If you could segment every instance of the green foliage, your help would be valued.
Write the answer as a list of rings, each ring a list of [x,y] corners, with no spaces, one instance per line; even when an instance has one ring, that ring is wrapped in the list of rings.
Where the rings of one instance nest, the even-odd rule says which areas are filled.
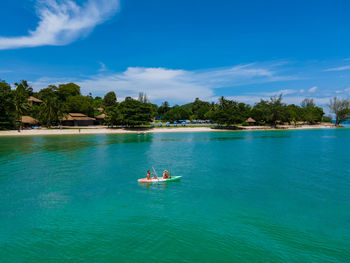
[[[331,113],[335,114],[336,120],[336,124],[339,125],[340,123],[350,119],[350,100],[348,99],[338,99],[337,97],[333,97],[335,98],[331,99],[329,104],[328,105],[329,108]]]
[[[53,85],[50,85],[46,88],[44,88],[39,91],[37,95],[37,97],[41,100],[45,100],[53,96],[59,96],[57,91],[57,87]]]
[[[205,119],[205,115],[211,108],[211,104],[208,102],[202,101],[198,98],[196,98],[194,102],[187,105],[190,105],[190,109],[188,110],[191,110],[193,115],[193,118],[190,119],[193,119],[201,120]]]
[[[105,110],[106,115],[105,119],[105,123],[110,127],[111,126],[122,124],[122,117],[120,109],[119,104],[117,104],[113,107],[107,107]]]
[[[33,95],[33,89],[28,83],[26,80],[22,80],[20,83],[16,83],[14,84],[16,88],[16,89],[20,89],[25,91],[27,93],[28,97]]]
[[[323,109],[315,105],[313,99],[304,99],[299,107],[293,104],[287,105],[282,102],[282,96],[273,97],[268,100],[262,100],[251,107],[250,105],[221,97],[217,103],[203,101],[197,98],[191,103],[170,107],[168,102],[164,101],[160,107],[149,102],[146,94],[140,92],[138,101],[129,97],[119,104],[114,92],[108,92],[103,99],[99,97],[93,98],[91,93],[87,96],[81,95],[79,86],[73,83],[62,84],[57,87],[52,85],[35,93],[25,80],[15,84],[16,89],[12,91],[9,84],[0,80],[0,129],[14,128],[15,120],[24,115],[29,115],[40,120],[41,124],[49,126],[57,124],[64,115],[71,112],[80,113],[93,117],[102,113],[96,109],[102,106],[106,115],[105,121],[109,126],[120,125],[134,126],[148,124],[156,115],[165,121],[169,121],[209,119],[218,124],[227,126],[239,124],[250,125],[245,121],[250,117],[255,119],[257,125],[273,125],[286,122],[297,124],[297,122],[302,121],[312,124],[323,121],[331,120],[324,116]],[[345,99],[341,100],[334,97],[329,106],[336,117],[337,124],[350,118],[350,101]],[[28,103],[28,97],[33,95],[43,101],[40,106],[34,103]]]
[[[262,100],[258,103],[255,104],[252,110],[252,115],[255,120],[259,122],[263,122],[271,125],[275,125],[281,122],[285,122],[289,121],[288,114],[288,112],[293,112],[292,108],[288,111],[287,105],[283,103],[282,102],[282,95],[279,96],[270,98],[270,101]]]
[[[53,96],[45,99],[39,108],[39,113],[38,118],[40,122],[48,127],[59,121],[59,117],[61,117],[61,112],[60,107],[61,105],[59,101],[58,96]]]
[[[250,106],[243,103],[239,103],[235,101],[226,99],[223,97],[221,97],[218,104],[209,112],[211,113],[204,116],[208,117],[215,122],[221,125],[225,125],[229,126],[235,124],[241,123],[243,122],[249,117],[250,113]]]
[[[182,120],[186,120],[190,118],[191,112],[190,110],[186,109],[186,107],[177,105],[171,108],[171,109],[164,113],[163,117],[163,121],[164,120],[172,122]]]
[[[28,98],[30,93],[28,91],[28,87],[25,86],[27,85],[22,85],[23,81],[22,80],[21,84],[15,84],[16,88],[16,89],[14,92],[14,103],[16,115],[17,120],[19,120],[21,116],[25,115],[28,113],[30,106],[28,102]]]
[[[68,83],[66,84],[61,84],[58,86],[57,93],[61,101],[66,101],[69,97],[73,96],[77,96],[81,95],[80,90],[80,86],[74,83]]]
[[[13,99],[13,93],[11,90],[11,86],[4,81],[0,80],[0,129],[9,129],[14,127],[15,115],[14,113],[15,109]]]
[[[166,100],[165,103],[164,101],[160,107],[159,107],[157,112],[158,116],[162,117],[166,112],[170,110],[170,107],[168,102]]]
[[[66,105],[67,112],[78,113],[82,113],[92,117],[94,116],[93,98],[92,98],[89,96],[75,95],[77,96],[70,96],[67,98]]]
[[[121,116],[121,119],[120,124],[130,126],[135,126],[139,125],[148,124],[152,119],[152,108],[149,103],[144,103],[140,101],[127,97],[124,101],[120,103],[118,108]]]
[[[109,92],[104,96],[103,103],[104,106],[107,107],[115,106],[117,102],[117,100],[115,92],[111,91],[113,92]]]
[[[324,116],[323,115],[322,122],[332,122],[332,117],[330,116]]]

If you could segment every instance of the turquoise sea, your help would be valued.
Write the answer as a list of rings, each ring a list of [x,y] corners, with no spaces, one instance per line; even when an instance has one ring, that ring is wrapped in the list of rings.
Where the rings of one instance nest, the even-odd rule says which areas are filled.
[[[350,129],[321,129],[317,130],[235,132],[164,133],[140,135],[95,135],[8,137],[0,137],[0,262],[249,262],[350,262]],[[137,182],[153,165],[159,173],[164,169],[171,169],[173,175],[183,175],[182,180],[178,182],[144,185]]]

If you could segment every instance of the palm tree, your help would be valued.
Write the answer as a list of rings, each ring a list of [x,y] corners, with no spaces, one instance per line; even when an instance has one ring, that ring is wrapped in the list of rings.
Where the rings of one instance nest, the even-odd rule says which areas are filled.
[[[61,105],[58,100],[57,96],[50,96],[52,97],[47,97],[40,106],[40,113],[39,111],[40,119],[44,122],[42,123],[46,123],[46,126],[49,127],[51,126],[52,122],[58,121],[61,116],[63,113],[60,106]]]
[[[20,122],[21,116],[22,116],[28,111],[29,107],[28,98],[28,94],[23,86],[18,86],[14,93],[14,102],[16,113],[17,120],[19,120]]]

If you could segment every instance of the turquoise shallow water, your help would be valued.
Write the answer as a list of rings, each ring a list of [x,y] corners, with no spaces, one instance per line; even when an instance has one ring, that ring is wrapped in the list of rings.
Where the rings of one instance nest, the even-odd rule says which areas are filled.
[[[0,143],[0,262],[350,262],[350,129],[328,130],[241,132],[185,133],[134,135],[100,135],[21,137],[1,137]],[[180,182],[165,183],[146,186],[136,183],[152,165],[159,170],[171,167],[173,174],[184,176]]]

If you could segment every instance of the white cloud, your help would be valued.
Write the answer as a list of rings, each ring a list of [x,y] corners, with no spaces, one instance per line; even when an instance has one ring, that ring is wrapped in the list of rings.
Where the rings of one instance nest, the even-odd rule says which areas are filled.
[[[98,71],[100,72],[104,72],[107,71],[107,67],[103,62],[99,62],[100,67]]]
[[[268,100],[273,96],[283,93],[283,101],[287,103],[299,104],[306,97],[316,94],[317,87],[315,86],[308,90],[292,89],[287,89],[265,92],[263,90],[254,93],[242,90],[242,86],[249,85],[295,79],[293,76],[284,76],[275,71],[268,66],[262,66],[259,64],[250,64],[224,68],[218,68],[203,70],[195,70],[191,71],[180,69],[134,67],[130,67],[122,72],[115,72],[105,71],[92,76],[81,78],[65,78],[61,79],[41,78],[32,83],[35,90],[46,87],[50,84],[57,84],[61,83],[74,82],[81,86],[82,93],[87,95],[90,91],[95,97],[97,95],[102,96],[109,91],[115,91],[120,102],[127,96],[136,98],[139,92],[145,92],[152,102],[156,103],[166,100],[173,104],[178,103],[182,104],[192,101],[197,97],[204,100],[213,101],[217,101],[219,94],[223,93],[221,89],[229,88],[231,94],[237,94],[237,96],[227,96],[227,98],[251,104],[258,102],[262,99]],[[333,94],[329,93],[312,97],[317,105],[326,106]],[[350,91],[350,88],[343,90]]]
[[[346,65],[348,66],[344,66],[332,68],[330,68],[323,71],[343,71],[348,70],[350,69],[350,65]]]
[[[283,97],[284,96],[294,94],[299,92],[298,90],[288,89],[283,89],[285,90],[281,90],[270,92],[264,92],[254,93],[265,97],[279,96],[281,93]]]
[[[237,96],[228,96],[225,98],[241,102],[242,102],[253,105],[254,104],[260,101],[261,99],[269,101],[271,97],[267,96],[257,96],[251,95],[253,96],[247,95],[241,95]],[[282,101],[283,102],[289,104],[293,104],[298,105],[306,98],[302,96],[283,96]],[[313,99],[316,105],[324,106],[328,104],[331,97],[317,97]],[[220,97],[214,97],[210,100],[214,101],[217,101]]]
[[[317,92],[315,91],[319,88],[316,86],[313,87],[308,90],[309,93],[312,93]]]
[[[215,89],[230,87],[228,88],[234,89],[242,85],[287,80],[292,78],[289,76],[280,76],[272,69],[254,64],[250,64],[224,68],[220,68],[195,71],[190,71],[179,69],[155,68],[129,67],[126,71],[117,73],[100,73],[94,76],[82,79],[65,79],[67,80],[39,79],[32,84],[36,89],[44,87],[50,84],[56,84],[64,82],[74,82],[81,86],[83,92],[86,94],[90,92],[96,95],[102,95],[109,91],[115,91],[118,97],[122,98],[126,96],[137,97],[138,92],[145,92],[149,97],[153,101],[167,100],[173,103],[178,103],[187,102],[199,97],[203,99],[213,98]],[[285,90],[281,93],[290,94],[292,90]]]
[[[34,47],[48,45],[65,45],[70,43],[81,37],[88,35],[98,24],[100,24],[112,16],[119,9],[119,0],[89,0],[81,6],[70,0],[37,0],[37,12],[39,19],[38,27],[33,31],[29,31],[28,36],[8,37],[0,37],[0,49],[11,49],[29,47]]]

